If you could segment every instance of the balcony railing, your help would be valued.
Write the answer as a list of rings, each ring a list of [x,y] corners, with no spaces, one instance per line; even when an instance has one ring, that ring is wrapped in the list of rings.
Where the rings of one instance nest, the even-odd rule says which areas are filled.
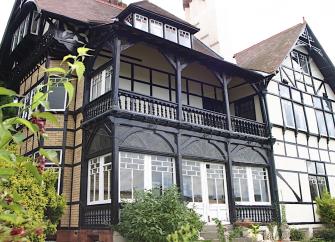
[[[100,205],[96,205],[88,206],[83,209],[83,216],[82,225],[85,226],[105,227],[111,225],[112,223],[112,215],[111,210],[112,212],[111,204],[104,204]]]
[[[178,105],[175,103],[148,96],[128,91],[120,90],[118,95],[119,109],[133,113],[151,116],[157,118],[177,121],[177,109]],[[227,116],[224,114],[183,105],[182,110],[182,121],[189,124],[223,130],[228,130],[228,123]],[[233,116],[231,116],[232,128],[234,132],[264,137],[267,137],[266,127],[265,124],[261,123],[255,121]],[[111,110],[112,106],[112,93],[108,92],[91,102],[85,107],[84,114],[85,120],[89,120]]]
[[[236,219],[240,221],[247,220],[249,220],[253,222],[262,223],[268,223],[273,222],[275,216],[274,215],[274,208],[271,206],[242,206],[238,205],[237,207],[236,205]]]

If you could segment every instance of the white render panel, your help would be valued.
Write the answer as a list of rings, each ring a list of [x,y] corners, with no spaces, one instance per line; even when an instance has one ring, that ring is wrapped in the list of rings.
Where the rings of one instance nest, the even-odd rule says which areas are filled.
[[[299,195],[300,194],[299,185],[299,178],[298,173],[286,172],[279,172],[280,174],[291,187],[294,191],[295,193]],[[279,194],[282,200],[282,201],[297,201],[296,197],[294,195],[294,199],[292,200],[292,198],[288,199],[286,193],[283,193],[278,187]],[[283,180],[281,179],[280,179],[278,180]]]
[[[254,96],[255,114],[256,112],[256,121],[261,122],[263,122],[262,114],[260,104],[259,98],[256,94],[256,96]]]
[[[274,154],[281,155],[285,155],[285,147],[283,142],[277,142],[279,141],[275,142],[274,147]]]
[[[282,129],[277,127],[273,127],[271,131],[273,136],[276,140],[283,140],[283,134]]]
[[[327,175],[335,176],[335,164],[325,164],[326,168],[326,171]]]
[[[288,156],[292,157],[296,157],[298,156],[297,153],[297,149],[296,145],[290,144],[285,144],[286,148],[287,157]]]
[[[277,95],[279,94],[278,87],[278,83],[274,81],[270,81],[267,87],[267,91],[271,93],[277,94]]]
[[[294,194],[290,188],[287,185],[281,178],[277,177],[278,190],[279,196],[279,201],[293,202],[297,202],[297,200]]]
[[[331,139],[329,141],[328,147],[329,145],[329,150],[335,151],[335,140]]]
[[[303,146],[298,146],[298,154],[299,158],[308,159],[309,159],[309,157],[308,148]]]
[[[268,106],[271,107],[269,114],[269,118],[271,122],[271,123],[281,125],[283,125],[282,109],[281,108],[280,100],[278,97],[271,95],[267,95],[266,99],[267,97]],[[274,112],[270,111],[272,110],[277,110]]]
[[[313,210],[312,205],[298,204],[287,204],[285,205],[286,207],[287,221],[288,223],[307,222],[314,222],[313,214]]]
[[[317,137],[313,136],[310,136],[308,141],[308,145],[311,147],[318,148],[318,141]]]
[[[327,94],[329,99],[334,100],[335,100],[335,94],[332,90],[328,83],[324,83]]]
[[[310,64],[311,72],[313,76],[318,78],[320,79],[324,79],[324,77],[315,63],[313,59],[310,59]]]
[[[313,201],[311,199],[310,188],[308,184],[309,184],[308,174],[300,174],[301,191],[302,199],[303,202],[309,202]]]
[[[330,152],[330,161],[333,163],[335,163],[335,152]]]
[[[275,156],[275,163],[276,169],[294,171],[307,172],[307,169],[305,160],[287,157],[277,156]]]
[[[312,160],[314,160],[319,161],[320,159],[318,151],[318,149],[309,148],[310,158]]]
[[[323,149],[327,149],[328,148],[327,145],[327,139],[325,138],[320,138],[319,143],[319,148]]]
[[[294,143],[296,142],[295,133],[293,131],[287,130],[284,135],[285,139],[285,141],[291,142]]]
[[[298,131],[297,139],[297,143],[302,145],[306,145],[308,144],[307,142],[307,138],[306,134],[302,133],[299,133]]]
[[[320,156],[320,160],[326,162],[330,162],[328,151],[324,150],[319,150]]]

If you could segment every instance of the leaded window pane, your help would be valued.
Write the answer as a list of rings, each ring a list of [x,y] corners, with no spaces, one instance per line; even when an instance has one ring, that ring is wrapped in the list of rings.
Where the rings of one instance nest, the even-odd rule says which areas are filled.
[[[314,107],[317,108],[322,109],[322,106],[321,101],[319,97],[313,97],[313,99]]]
[[[312,199],[315,200],[318,196],[318,191],[317,180],[315,176],[309,176],[309,182],[311,194]]]
[[[268,181],[267,173],[265,168],[251,168],[252,172],[252,176],[254,189],[254,198],[255,202],[269,202],[268,189],[267,183]]]
[[[281,96],[287,98],[291,99],[290,98],[290,94],[289,87],[283,85],[279,85],[280,93]]]
[[[291,102],[286,100],[282,100],[283,111],[284,115],[284,119],[286,126],[294,128],[295,126],[293,113],[292,104]]]
[[[335,127],[333,118],[332,114],[328,113],[325,113],[326,121],[328,129],[328,132],[329,136],[334,137],[335,137]]]
[[[325,121],[325,119],[322,111],[316,111],[317,122],[318,124],[320,134],[325,135],[327,135],[327,131]]]
[[[234,167],[233,168],[233,174],[234,190],[235,200],[238,201],[248,202],[249,201],[248,180],[247,171],[246,167],[236,166]]]
[[[183,176],[183,194],[184,198],[186,201],[191,202],[193,201],[192,190],[192,183],[191,176]]]
[[[66,91],[63,85],[64,84],[59,83],[58,84],[54,84],[50,87],[50,91],[48,95],[49,106],[50,110],[64,110],[66,105]]]
[[[294,109],[296,122],[297,128],[303,130],[307,130],[306,120],[304,111],[303,106],[296,104],[294,104]]]
[[[298,102],[301,102],[301,95],[300,91],[294,90],[296,89],[291,89],[292,95],[292,99]]]
[[[326,174],[325,173],[325,168],[323,163],[316,163],[316,166],[317,174],[322,175]]]

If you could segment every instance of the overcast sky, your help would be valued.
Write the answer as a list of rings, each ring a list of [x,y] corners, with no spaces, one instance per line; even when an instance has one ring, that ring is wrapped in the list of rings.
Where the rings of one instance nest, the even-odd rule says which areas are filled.
[[[222,14],[226,15],[227,26],[229,26],[228,32],[232,41],[226,44],[226,50],[224,54],[227,59],[235,53],[244,49],[266,38],[298,23],[302,22],[302,17],[305,17],[310,26],[330,58],[335,62],[335,28],[333,24],[335,23],[335,16],[334,12],[335,6],[335,1],[331,0],[322,0],[318,1],[312,0],[247,0],[221,0],[227,2],[225,6],[222,10]],[[12,4],[15,0],[0,0],[0,38],[2,38],[2,34],[6,26],[7,20],[11,10]],[[181,5],[182,0],[150,0],[154,3],[172,12],[182,18],[183,16]],[[123,0],[124,3],[135,2],[132,0]],[[64,2],[69,0],[60,0]]]

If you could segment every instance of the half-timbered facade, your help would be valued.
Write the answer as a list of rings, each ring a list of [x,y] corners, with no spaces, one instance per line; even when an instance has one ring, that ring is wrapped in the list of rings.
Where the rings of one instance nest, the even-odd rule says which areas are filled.
[[[72,0],[59,2],[55,0],[38,0],[36,1],[17,1],[14,6],[0,50],[1,78],[24,97],[20,101],[30,104],[36,86],[46,81],[47,77],[42,68],[59,65],[63,56],[69,53],[75,53],[77,47],[85,45],[93,49],[91,57],[87,58],[85,80],[75,83],[76,94],[69,107],[63,86],[54,87],[49,97],[50,109],[58,118],[60,126],[48,124],[47,131],[50,138],[41,140],[27,131],[25,142],[21,148],[21,154],[35,156],[38,147],[57,150],[61,161],[59,166],[52,168],[59,171],[58,192],[65,195],[68,206],[58,228],[57,241],[112,241],[111,225],[118,222],[121,203],[132,201],[136,190],[157,188],[162,191],[174,184],[178,186],[184,198],[202,217],[209,224],[216,217],[226,223],[247,219],[262,223],[274,221],[277,201],[276,180],[273,162],[273,140],[270,135],[267,100],[265,96],[266,79],[261,74],[247,70],[225,61],[193,36],[199,29],[146,1],[142,1],[125,6],[116,1],[88,0]],[[25,113],[24,118],[30,118],[30,113]],[[281,146],[286,146],[286,141],[282,140]],[[329,113],[322,108],[322,114]],[[316,139],[319,145],[324,143]],[[314,176],[319,180],[317,172]]]
[[[280,204],[285,205],[287,213],[287,220],[289,224],[312,228],[320,224],[316,209],[315,198],[321,196],[324,190],[328,190],[335,197],[335,163],[335,138],[334,115],[335,102],[334,86],[335,68],[308,25],[304,22],[265,40],[235,55],[238,64],[243,67],[262,72],[268,76],[266,92],[266,97],[269,108],[269,116],[272,128],[271,132],[276,141],[273,146],[279,197]]]

